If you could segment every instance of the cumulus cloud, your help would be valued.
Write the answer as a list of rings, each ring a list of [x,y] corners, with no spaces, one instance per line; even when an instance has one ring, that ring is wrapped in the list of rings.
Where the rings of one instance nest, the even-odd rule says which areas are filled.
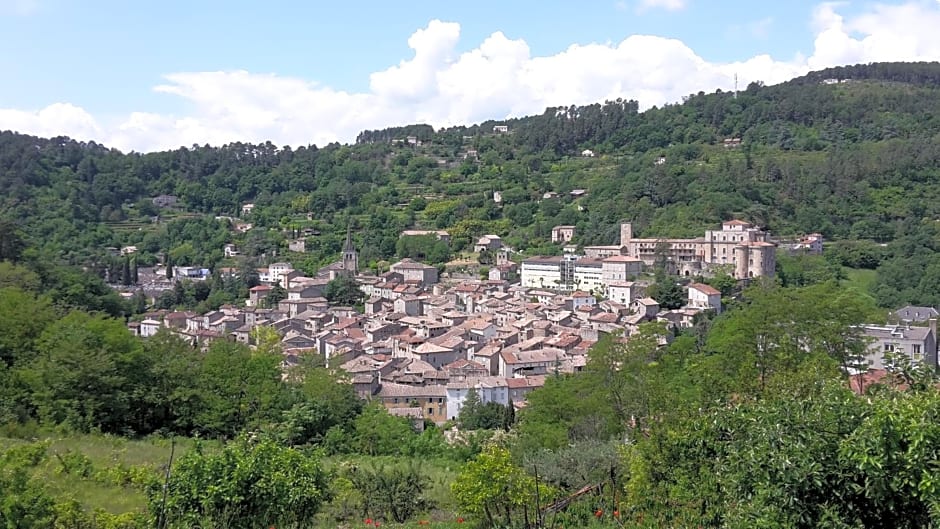
[[[643,11],[651,9],[659,8],[671,11],[675,11],[683,9],[686,5],[686,0],[640,0],[638,8],[639,10]]]
[[[526,41],[495,32],[469,51],[459,52],[460,24],[434,20],[409,38],[412,56],[384,70],[372,73],[367,91],[351,93],[302,79],[243,71],[187,72],[168,74],[155,91],[184,99],[193,110],[181,116],[140,111],[106,123],[75,106],[61,102],[34,112],[0,109],[0,129],[12,129],[46,136],[64,134],[83,139],[93,139],[124,150],[144,151],[207,143],[216,145],[234,141],[266,141],[294,145],[352,140],[363,129],[422,122],[439,127],[538,113],[550,106],[582,104],[616,98],[637,99],[643,108],[679,100],[688,93],[732,88],[735,74],[742,88],[752,81],[777,83],[822,67],[886,60],[940,60],[940,39],[934,39],[934,27],[940,27],[940,4],[919,0],[900,5],[874,5],[861,15],[847,17],[839,13],[839,4],[821,4],[811,14],[815,40],[811,55],[782,60],[762,54],[730,63],[709,62],[680,40],[648,35],[633,35],[616,44],[574,44],[552,56],[534,56]]]
[[[97,123],[94,117],[83,109],[68,103],[54,103],[36,112],[11,109],[0,109],[0,129],[18,130],[44,136],[68,135],[83,138],[102,138],[104,132]]]

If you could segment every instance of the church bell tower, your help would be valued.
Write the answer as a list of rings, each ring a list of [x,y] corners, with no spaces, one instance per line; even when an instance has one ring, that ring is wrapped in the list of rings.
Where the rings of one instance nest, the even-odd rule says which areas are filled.
[[[358,272],[358,255],[356,250],[351,241],[351,227],[347,226],[347,235],[343,253],[342,263],[345,274],[350,277],[355,277]]]

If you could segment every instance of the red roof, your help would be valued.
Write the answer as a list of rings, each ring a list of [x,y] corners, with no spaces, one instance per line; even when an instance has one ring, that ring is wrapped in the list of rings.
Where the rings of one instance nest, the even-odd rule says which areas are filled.
[[[700,283],[693,283],[689,285],[689,288],[693,288],[707,295],[720,295],[720,291],[709,285]]]
[[[266,285],[259,285],[250,289],[251,292],[255,292],[262,291],[271,290],[273,287]]]

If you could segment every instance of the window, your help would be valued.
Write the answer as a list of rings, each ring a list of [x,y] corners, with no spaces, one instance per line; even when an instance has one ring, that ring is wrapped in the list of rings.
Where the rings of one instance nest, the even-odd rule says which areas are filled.
[[[428,415],[433,415],[434,413],[434,412],[433,408],[430,407],[426,410],[428,410]]]
[[[894,346],[895,345],[886,343],[885,345],[884,343],[884,352],[893,352],[894,350]]]
[[[921,345],[919,344],[915,344],[911,347],[913,347],[913,354],[916,355],[920,355],[921,353]]]

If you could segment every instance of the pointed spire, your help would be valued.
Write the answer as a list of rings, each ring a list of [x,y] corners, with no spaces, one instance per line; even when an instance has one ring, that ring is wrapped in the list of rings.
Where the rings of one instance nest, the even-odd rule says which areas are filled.
[[[351,223],[347,225],[347,231],[346,240],[344,248],[344,252],[351,252],[355,251],[355,250],[352,244],[351,237]]]

